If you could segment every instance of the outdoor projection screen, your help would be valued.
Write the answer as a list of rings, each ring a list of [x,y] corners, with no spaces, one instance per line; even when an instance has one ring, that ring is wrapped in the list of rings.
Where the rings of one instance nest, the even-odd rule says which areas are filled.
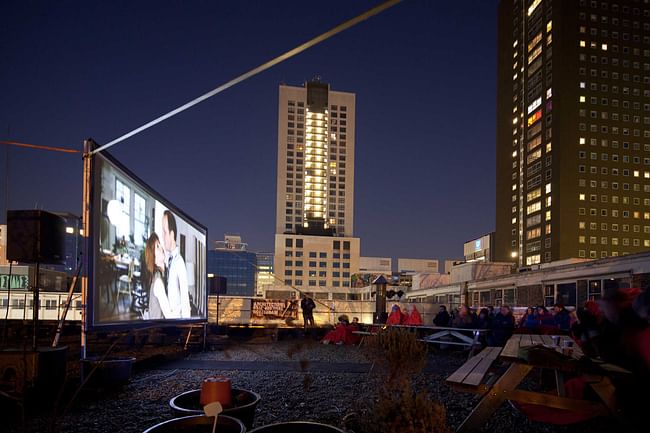
[[[207,321],[206,259],[207,229],[174,206],[105,152],[94,156],[91,175],[91,198],[90,259],[88,300],[90,327],[136,327],[157,323],[170,324]]]

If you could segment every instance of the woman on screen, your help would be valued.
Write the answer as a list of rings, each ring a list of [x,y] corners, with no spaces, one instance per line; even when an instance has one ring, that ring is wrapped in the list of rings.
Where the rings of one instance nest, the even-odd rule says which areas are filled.
[[[164,285],[165,253],[163,248],[156,233],[154,231],[146,242],[145,251],[145,260],[149,278],[148,285],[150,297],[148,319],[152,320],[170,318],[172,313]]]

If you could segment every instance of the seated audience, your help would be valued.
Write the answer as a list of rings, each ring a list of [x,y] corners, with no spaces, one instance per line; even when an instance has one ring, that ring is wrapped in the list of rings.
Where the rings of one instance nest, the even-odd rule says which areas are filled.
[[[476,328],[476,316],[465,304],[461,304],[458,308],[457,312],[452,322],[452,327],[463,328]]]
[[[445,305],[440,305],[439,307],[439,311],[436,315],[433,320],[434,325],[442,327],[448,327],[450,324],[450,316]]]
[[[487,308],[481,308],[478,315],[477,322],[477,328],[482,329],[490,329],[492,320],[493,318],[490,316],[489,311]]]
[[[558,328],[557,328],[554,317],[548,310],[545,306],[537,306],[537,316],[539,323],[539,328],[541,333],[545,334],[549,334],[556,333]]]
[[[349,325],[349,320],[347,315],[342,315],[338,317],[338,322],[334,329],[328,332],[321,341],[324,344],[335,344],[340,345],[345,344],[349,344],[349,336],[353,330]]]
[[[565,309],[563,304],[558,303],[553,306],[554,313],[553,317],[555,326],[561,331],[568,333],[570,329],[571,322],[571,318],[569,312]]]
[[[526,312],[520,320],[519,327],[528,330],[536,330],[540,325],[535,309],[532,307],[528,307]]]
[[[602,314],[596,301],[587,301],[583,308],[577,308],[577,315],[578,321],[573,324],[571,330],[571,334],[581,347],[584,353],[588,356],[594,358],[600,357],[599,348],[599,343],[602,324]]]
[[[423,324],[421,316],[417,308],[414,304],[409,304],[407,307],[407,311],[403,323],[404,325],[419,326]]]
[[[625,417],[630,420],[633,425],[647,429],[647,400],[638,396],[644,395],[650,387],[650,325],[644,317],[637,313],[640,309],[637,300],[642,291],[637,288],[622,288],[606,292],[599,305],[603,315],[603,325],[601,330],[599,352],[604,360],[617,364],[631,371],[632,375],[623,375],[619,377],[612,377],[616,385],[617,400]]]
[[[507,341],[513,334],[515,323],[514,317],[509,307],[504,305],[500,307],[500,310],[494,318],[492,322],[492,326],[491,331],[488,337],[488,345],[493,346],[504,346]]]
[[[401,310],[399,306],[400,305],[394,304],[391,309],[391,313],[390,313],[386,322],[387,325],[398,325],[402,324],[404,319],[404,315]]]

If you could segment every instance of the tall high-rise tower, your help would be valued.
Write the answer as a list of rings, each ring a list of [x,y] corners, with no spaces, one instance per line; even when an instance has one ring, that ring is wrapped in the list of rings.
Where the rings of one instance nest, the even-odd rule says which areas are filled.
[[[332,91],[329,85],[316,80],[308,82],[302,87],[281,85],[279,89],[276,231],[274,270],[276,276],[284,275],[284,284],[296,286],[316,286],[323,290],[334,287],[349,287],[350,275],[358,269],[359,239],[353,238],[355,133],[355,94],[351,93]],[[302,257],[316,259],[320,260],[303,260]]]
[[[328,84],[312,81],[301,87],[280,85],[279,93],[276,234],[291,233],[333,234],[337,236],[353,236],[354,180],[355,116],[355,94],[331,91]]]
[[[501,0],[499,7],[498,53],[496,205],[496,259],[515,261],[521,266],[575,257],[596,258],[621,255],[650,249],[650,2],[646,0],[571,0]]]

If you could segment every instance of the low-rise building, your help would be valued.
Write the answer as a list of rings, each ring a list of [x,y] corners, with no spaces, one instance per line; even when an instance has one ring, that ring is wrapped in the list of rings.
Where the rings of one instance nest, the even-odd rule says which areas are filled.
[[[521,268],[516,268],[510,263],[473,262],[454,266],[451,271],[449,284],[407,292],[408,300],[440,303],[456,307],[462,302],[474,307],[507,305],[520,307],[542,305],[549,306],[559,302],[570,307],[582,306],[588,300],[599,300],[607,291],[629,287],[636,287],[646,290],[650,285],[650,252],[593,260],[572,259]]]

